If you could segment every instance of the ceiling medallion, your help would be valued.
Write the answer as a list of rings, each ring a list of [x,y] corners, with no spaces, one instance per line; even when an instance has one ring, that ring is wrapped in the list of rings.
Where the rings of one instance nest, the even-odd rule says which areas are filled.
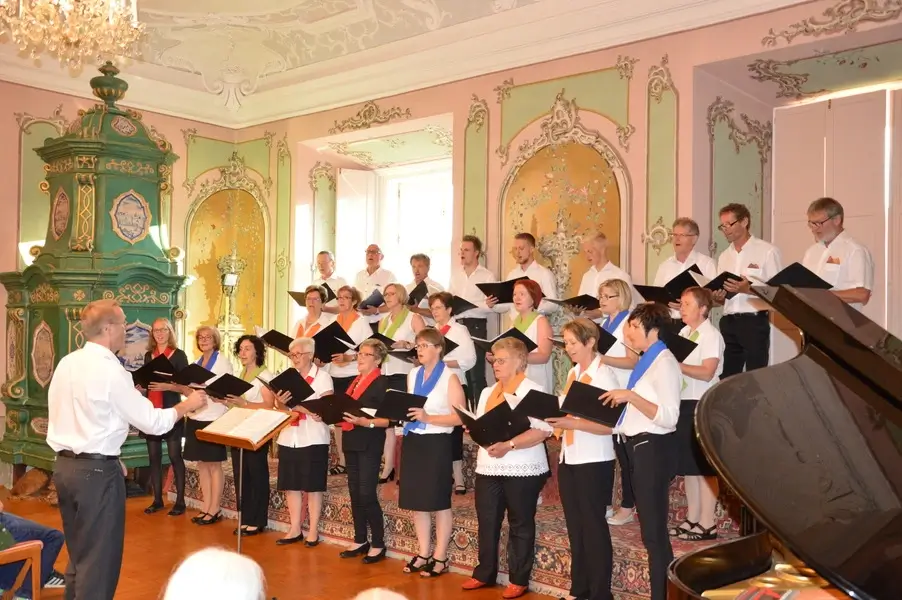
[[[396,106],[386,110],[380,109],[376,103],[371,101],[367,101],[355,116],[345,119],[341,121],[335,120],[333,127],[329,129],[329,133],[333,134],[364,129],[368,129],[374,125],[387,124],[393,120],[410,119],[412,115],[410,108],[402,109]]]
[[[0,0],[0,34],[7,34],[20,51],[26,53],[33,59],[37,59],[45,53],[57,59],[61,65],[77,71],[86,63],[93,63],[116,57],[134,56],[138,54],[138,46],[144,34],[144,27],[137,19],[137,0]]]

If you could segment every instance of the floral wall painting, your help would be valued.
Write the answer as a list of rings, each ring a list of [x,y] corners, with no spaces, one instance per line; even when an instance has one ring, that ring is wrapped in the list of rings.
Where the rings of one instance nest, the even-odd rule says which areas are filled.
[[[49,326],[45,321],[41,321],[35,329],[33,333],[31,357],[32,361],[32,375],[35,381],[42,387],[49,385],[54,369],[54,360],[55,356],[53,340],[53,333]]]

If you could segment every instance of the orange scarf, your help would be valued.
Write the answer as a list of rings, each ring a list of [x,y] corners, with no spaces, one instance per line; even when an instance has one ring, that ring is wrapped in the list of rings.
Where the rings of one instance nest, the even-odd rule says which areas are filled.
[[[555,429],[554,433],[556,437],[560,438],[563,434],[564,446],[570,446],[574,440],[574,431],[570,429],[565,430],[561,429]],[[571,385],[575,379],[575,370],[571,370],[569,374],[563,391],[565,397],[569,390]],[[587,373],[583,373],[579,380],[582,383],[591,384],[591,378]]]
[[[318,321],[316,322],[308,328],[305,328],[305,324],[303,320],[299,324],[296,334],[295,338],[310,338],[317,333],[320,329],[321,325]]]
[[[525,373],[520,373],[516,375],[504,386],[501,382],[495,384],[486,403],[484,414],[498,406],[505,401],[504,394],[506,393],[511,394],[515,393],[518,388],[526,378]]]
[[[147,397],[152,403],[155,408],[163,408],[163,391],[148,391]],[[167,359],[171,359],[172,354],[174,353],[174,349],[167,347],[163,353]],[[152,353],[152,359],[157,357],[162,353],[155,349]]]
[[[339,324],[343,330],[347,332],[355,321],[361,316],[355,311],[350,311],[352,312],[342,314],[338,314],[336,319]]]

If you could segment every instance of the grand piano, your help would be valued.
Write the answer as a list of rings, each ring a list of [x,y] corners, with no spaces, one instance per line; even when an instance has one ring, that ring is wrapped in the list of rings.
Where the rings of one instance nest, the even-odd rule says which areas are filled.
[[[668,598],[672,600],[699,599],[853,598],[857,600],[902,600],[902,342],[827,291],[783,286],[752,289],[802,331],[802,353],[788,362],[732,377],[709,389],[699,404],[696,417],[699,440],[711,463],[761,526],[757,532],[677,558],[669,567]]]

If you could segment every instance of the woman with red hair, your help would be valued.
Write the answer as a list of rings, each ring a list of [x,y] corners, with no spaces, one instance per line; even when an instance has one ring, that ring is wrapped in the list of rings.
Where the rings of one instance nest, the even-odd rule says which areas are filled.
[[[539,314],[537,310],[543,296],[541,289],[538,283],[529,279],[524,279],[515,284],[513,294],[513,306],[516,316],[513,321],[512,326],[520,331],[527,337],[537,344],[537,348],[527,355],[526,377],[541,386],[542,390],[551,393],[553,386],[553,374],[550,360],[552,349],[552,328],[546,317]],[[489,357],[490,362],[494,359]]]

